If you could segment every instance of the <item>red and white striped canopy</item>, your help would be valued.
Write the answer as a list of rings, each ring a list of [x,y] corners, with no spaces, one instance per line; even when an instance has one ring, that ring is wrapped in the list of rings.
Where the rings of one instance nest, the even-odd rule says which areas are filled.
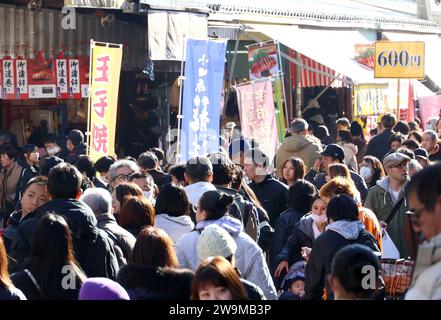
[[[334,80],[332,76],[342,78],[343,76],[338,74],[332,69],[300,53],[300,63],[305,66],[324,73],[317,72],[306,68],[300,68],[297,64],[291,63],[291,74],[293,81],[293,86],[295,86],[296,72],[301,69],[301,88],[310,87],[314,87],[318,86],[325,87],[329,86],[339,88],[344,86],[344,82],[338,79]],[[295,58],[296,56],[295,51],[291,50],[291,57]]]

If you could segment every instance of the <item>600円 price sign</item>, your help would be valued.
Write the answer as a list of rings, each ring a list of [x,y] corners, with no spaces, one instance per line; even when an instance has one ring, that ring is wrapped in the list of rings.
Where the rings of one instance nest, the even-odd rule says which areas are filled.
[[[412,78],[423,79],[425,75],[424,66],[425,42],[398,42],[380,41],[375,43],[375,63],[374,72],[375,78]]]

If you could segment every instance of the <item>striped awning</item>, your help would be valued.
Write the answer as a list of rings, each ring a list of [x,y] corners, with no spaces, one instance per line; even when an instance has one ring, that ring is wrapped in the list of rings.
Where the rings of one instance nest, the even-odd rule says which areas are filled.
[[[348,82],[344,82],[338,79],[337,80],[338,73],[334,70],[300,53],[300,63],[309,68],[303,68],[291,62],[291,75],[293,80],[292,83],[295,84],[297,71],[302,73],[300,79],[301,83],[301,87],[325,87],[329,86],[337,88],[339,87],[348,86]],[[290,54],[293,58],[297,57],[295,51],[291,50]]]

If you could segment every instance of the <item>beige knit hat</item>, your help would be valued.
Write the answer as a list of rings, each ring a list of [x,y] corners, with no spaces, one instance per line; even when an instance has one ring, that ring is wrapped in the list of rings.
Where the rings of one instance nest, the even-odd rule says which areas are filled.
[[[229,233],[221,227],[215,224],[211,224],[204,229],[199,238],[198,243],[198,249],[199,259],[202,261],[210,257],[217,256],[221,256],[225,258],[229,257],[235,254],[237,247],[235,240],[231,237]]]

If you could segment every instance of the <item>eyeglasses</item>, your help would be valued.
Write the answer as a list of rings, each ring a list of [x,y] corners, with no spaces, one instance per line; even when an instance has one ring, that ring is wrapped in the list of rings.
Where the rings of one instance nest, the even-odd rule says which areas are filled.
[[[123,175],[125,174],[121,174],[119,175],[118,176],[117,174],[116,179],[121,180],[123,180],[128,181],[131,174]]]

